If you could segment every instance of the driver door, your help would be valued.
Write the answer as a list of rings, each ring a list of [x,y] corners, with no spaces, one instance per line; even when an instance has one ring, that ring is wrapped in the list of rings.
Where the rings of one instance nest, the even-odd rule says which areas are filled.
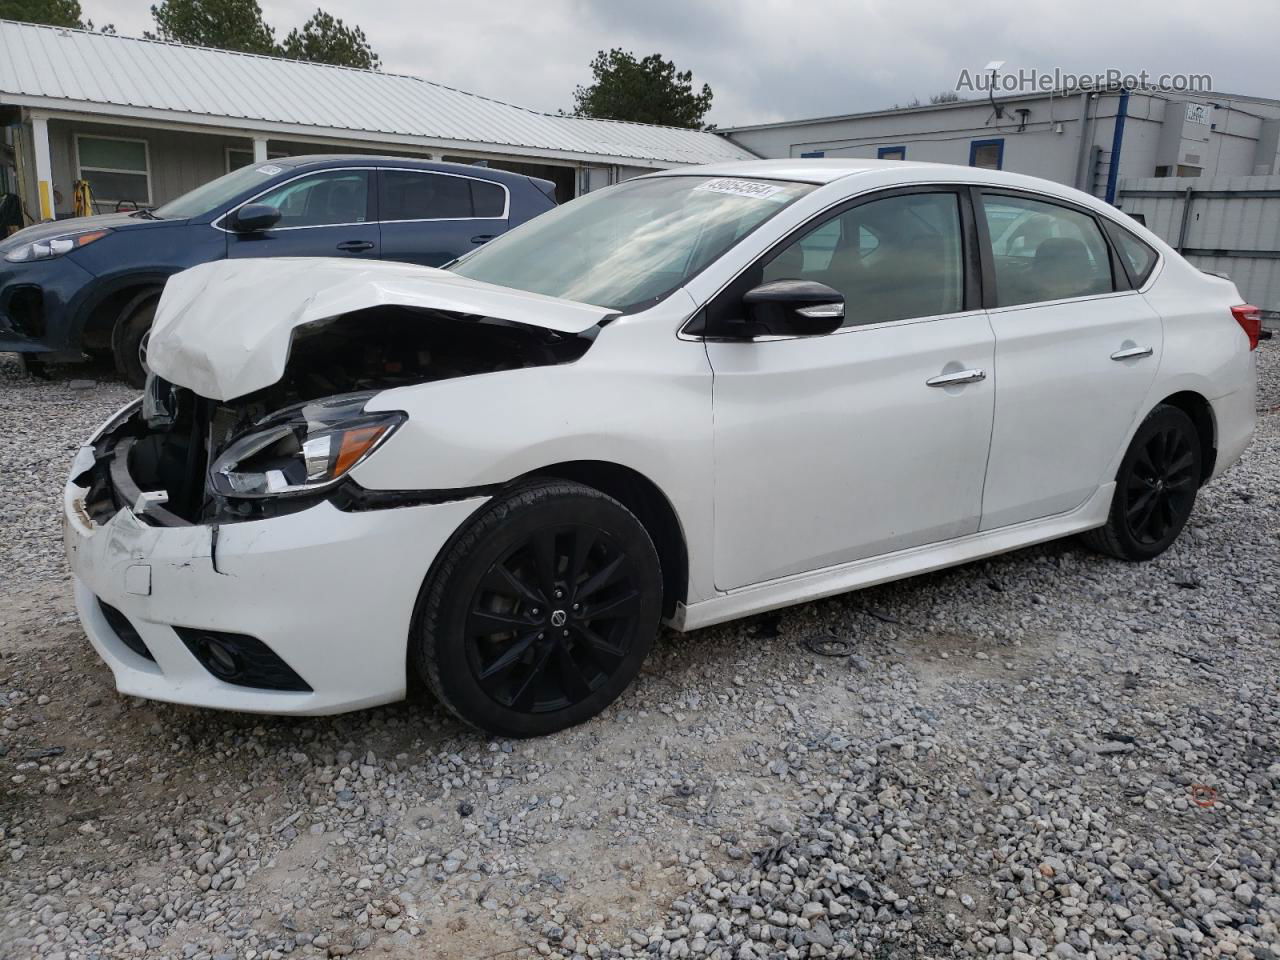
[[[380,235],[373,189],[372,169],[323,169],[283,183],[251,201],[276,207],[281,211],[281,218],[272,228],[255,233],[228,233],[228,257],[306,256],[378,258],[380,252]]]
[[[995,396],[994,339],[987,317],[978,304],[976,245],[969,197],[951,189],[927,188],[874,194],[798,231],[727,287],[708,307],[707,330],[742,316],[742,295],[759,283],[782,279],[819,280],[846,297],[845,325],[826,336],[705,342],[713,372],[715,467],[715,585],[726,590],[963,536],[978,531]]]

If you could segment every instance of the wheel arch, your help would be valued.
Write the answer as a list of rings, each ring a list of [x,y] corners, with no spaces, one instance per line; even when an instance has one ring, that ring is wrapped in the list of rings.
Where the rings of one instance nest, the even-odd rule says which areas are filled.
[[[1217,456],[1217,429],[1212,406],[1202,394],[1191,390],[1184,390],[1165,397],[1158,404],[1172,406],[1184,412],[1192,421],[1196,429],[1201,448],[1201,471],[1200,484],[1204,483],[1213,475]]]
[[[663,588],[663,615],[668,618],[675,613],[676,604],[686,602],[689,582],[689,566],[687,540],[679,516],[670,500],[657,484],[635,469],[610,461],[578,460],[552,464],[534,469],[514,479],[512,483],[548,478],[574,481],[593,488],[617,500],[635,515],[652,538],[662,566]]]
[[[154,273],[143,273],[120,277],[103,286],[81,312],[77,336],[86,348],[109,349],[113,332],[119,319],[138,305],[153,296],[159,296],[170,274]]]

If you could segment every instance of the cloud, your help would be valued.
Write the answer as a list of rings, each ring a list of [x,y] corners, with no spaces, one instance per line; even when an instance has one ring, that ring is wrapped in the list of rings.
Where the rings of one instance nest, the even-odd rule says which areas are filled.
[[[571,106],[574,85],[590,81],[588,64],[598,50],[619,46],[643,55],[657,51],[713,88],[715,98],[710,120],[722,126],[878,109],[953,88],[962,67],[974,72],[993,59],[1007,60],[1006,68],[1098,72],[1112,67],[1128,71],[1210,73],[1219,91],[1264,96],[1280,92],[1280,61],[1269,48],[1280,31],[1280,5],[1220,0],[1210,13],[1188,0],[1164,0],[1090,7],[1034,0],[994,0],[978,7],[942,0],[648,0],[635,4],[606,0],[537,0],[527,3],[389,0],[373,4],[328,0],[320,5],[346,22],[362,26],[388,71],[412,74],[447,85],[547,112]],[[133,36],[152,26],[147,6],[132,0],[82,0],[85,15]],[[318,0],[264,0],[265,15],[280,37],[314,13]]]

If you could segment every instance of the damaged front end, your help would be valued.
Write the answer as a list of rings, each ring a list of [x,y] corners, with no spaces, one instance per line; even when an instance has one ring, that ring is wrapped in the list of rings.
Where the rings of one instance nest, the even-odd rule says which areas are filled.
[[[284,515],[327,499],[343,511],[431,502],[430,491],[367,491],[348,474],[396,432],[406,415],[397,411],[366,412],[367,401],[386,389],[523,368],[569,363],[583,356],[600,328],[595,325],[576,333],[485,316],[416,306],[381,305],[293,325],[281,376],[269,385],[226,400],[204,395],[152,373],[142,402],[107,426],[92,443],[92,460],[71,481],[87,491],[82,502],[86,518],[101,525],[123,507],[155,526],[218,524]]]

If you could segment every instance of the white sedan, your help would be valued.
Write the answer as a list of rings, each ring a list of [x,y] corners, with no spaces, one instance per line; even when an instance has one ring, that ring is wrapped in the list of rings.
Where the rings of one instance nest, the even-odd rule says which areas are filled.
[[[321,260],[241,260],[202,265],[170,279],[155,319],[146,396],[111,419],[78,453],[65,494],[65,536],[82,624],[124,693],[209,707],[287,714],[325,714],[403,699],[413,669],[457,717],[502,736],[542,735],[596,715],[634,680],[662,622],[685,631],[1074,534],[1113,557],[1146,561],[1170,547],[1191,514],[1197,490],[1238,459],[1252,436],[1259,316],[1229,281],[1202,273],[1142,226],[1095,198],[1043,180],[986,170],[905,162],[788,160],[681,169],[625,182],[554,209],[440,270],[387,263]]]

